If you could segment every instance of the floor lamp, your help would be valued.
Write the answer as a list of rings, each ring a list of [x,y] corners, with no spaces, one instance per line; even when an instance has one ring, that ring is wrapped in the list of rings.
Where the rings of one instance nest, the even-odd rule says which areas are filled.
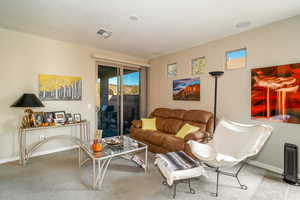
[[[224,72],[222,71],[213,71],[208,73],[215,78],[215,87],[214,102],[214,127],[213,132],[215,131],[216,125],[216,119],[217,103],[217,90],[218,82],[218,78],[224,74]]]

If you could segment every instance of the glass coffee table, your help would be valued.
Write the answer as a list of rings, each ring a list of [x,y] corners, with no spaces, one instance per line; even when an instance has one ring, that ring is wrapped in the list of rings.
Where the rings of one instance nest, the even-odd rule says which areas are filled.
[[[127,136],[118,136],[114,137],[102,139],[102,144],[105,146],[101,152],[94,152],[91,148],[93,141],[82,142],[81,146],[79,149],[79,168],[88,160],[92,160],[92,167],[93,189],[100,189],[103,183],[106,172],[109,165],[112,159],[117,157],[121,157],[134,162],[139,166],[143,168],[147,172],[148,149],[147,145],[131,138]],[[120,144],[110,145],[112,144],[106,144],[106,142],[116,138],[122,141]],[[145,155],[145,159],[143,160],[139,158],[136,154],[144,151]]]

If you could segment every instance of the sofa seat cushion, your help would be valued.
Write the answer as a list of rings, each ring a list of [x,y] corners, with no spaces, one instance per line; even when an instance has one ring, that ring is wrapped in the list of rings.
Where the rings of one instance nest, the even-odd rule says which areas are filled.
[[[166,135],[163,144],[162,142],[162,147],[163,147],[169,150],[170,152],[183,151],[185,147],[185,143],[184,139],[176,137],[177,136],[171,135]]]
[[[167,134],[163,133],[159,131],[154,131],[138,129],[133,129],[131,132],[131,136],[134,138],[144,141],[146,141],[152,144],[156,145],[161,146],[164,141],[164,139]]]
[[[152,133],[148,134],[147,134],[146,138],[147,136],[147,141],[151,143],[152,144],[154,144],[160,146],[162,145],[164,141],[166,136],[168,135],[159,131],[153,131]]]

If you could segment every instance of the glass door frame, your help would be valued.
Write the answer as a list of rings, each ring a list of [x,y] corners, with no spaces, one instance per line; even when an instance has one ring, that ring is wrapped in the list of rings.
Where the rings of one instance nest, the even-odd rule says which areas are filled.
[[[124,76],[124,72],[126,69],[129,70],[135,71],[139,73],[138,93],[139,97],[138,103],[139,109],[139,118],[141,115],[141,68],[139,67],[132,67],[124,65],[124,66],[121,67],[121,71],[122,75],[120,79],[121,83],[121,103],[122,109],[121,116],[122,122],[121,120],[122,136],[124,133],[124,114],[125,116],[124,107],[124,90],[125,92],[124,85],[125,87],[124,81],[124,77],[126,74]]]
[[[96,73],[96,84],[97,82],[99,70],[99,67],[104,66],[108,67],[117,68],[118,73],[117,86],[117,99],[119,107],[118,109],[119,113],[118,115],[119,123],[118,121],[119,127],[118,125],[119,131],[119,135],[122,136],[124,135],[124,128],[123,130],[124,122],[124,81],[123,83],[124,77],[123,79],[125,69],[134,70],[139,71],[137,72],[141,73],[141,68],[137,66],[135,67],[128,66],[125,64],[117,64],[109,63],[98,61],[97,60],[95,65],[96,65],[95,69]],[[99,109],[95,109],[95,126],[96,130],[98,130],[98,115]],[[140,95],[139,101],[139,105],[140,107],[141,99],[141,75],[140,73],[139,80],[139,97]],[[97,94],[96,93],[95,98],[96,99],[97,98]],[[95,108],[97,107],[96,102],[95,103]]]

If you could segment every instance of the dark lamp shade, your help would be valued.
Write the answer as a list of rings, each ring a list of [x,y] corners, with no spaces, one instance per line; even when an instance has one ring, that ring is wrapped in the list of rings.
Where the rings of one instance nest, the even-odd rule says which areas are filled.
[[[15,102],[15,103],[10,106],[13,107],[22,107],[26,108],[35,107],[44,107],[43,103],[40,100],[35,94],[25,93]]]
[[[212,76],[220,76],[224,74],[224,72],[222,71],[213,71],[208,73]]]

